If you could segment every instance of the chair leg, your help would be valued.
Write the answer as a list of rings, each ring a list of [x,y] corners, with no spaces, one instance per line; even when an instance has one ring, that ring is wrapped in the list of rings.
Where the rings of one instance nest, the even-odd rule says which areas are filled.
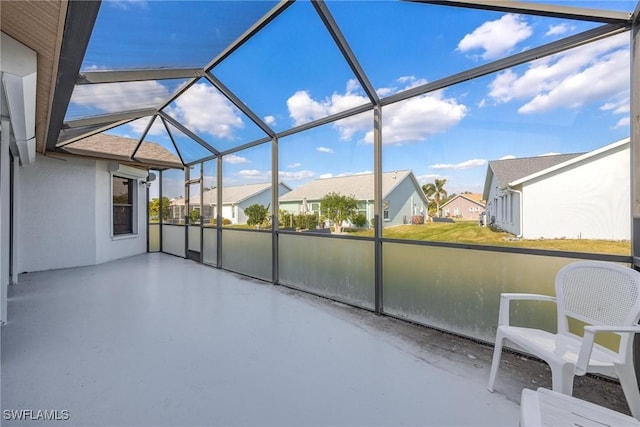
[[[553,364],[549,363],[552,373],[552,387],[553,391],[571,396],[573,388],[575,372],[574,364]]]
[[[500,363],[502,352],[503,342],[504,338],[503,338],[501,333],[498,331],[495,344],[490,374],[488,386],[487,387],[490,392],[494,392],[494,384],[496,379],[497,373],[498,368]]]
[[[626,399],[631,413],[635,419],[640,419],[640,393],[637,382],[634,368],[632,364],[626,364],[624,365],[616,365],[615,367]]]

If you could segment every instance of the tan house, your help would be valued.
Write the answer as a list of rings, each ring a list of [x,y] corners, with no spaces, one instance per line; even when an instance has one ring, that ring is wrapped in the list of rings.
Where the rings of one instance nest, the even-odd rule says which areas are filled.
[[[482,194],[465,193],[457,195],[440,207],[440,216],[454,218],[462,220],[468,220],[479,221],[481,212],[483,212],[485,208],[485,203],[483,200]]]

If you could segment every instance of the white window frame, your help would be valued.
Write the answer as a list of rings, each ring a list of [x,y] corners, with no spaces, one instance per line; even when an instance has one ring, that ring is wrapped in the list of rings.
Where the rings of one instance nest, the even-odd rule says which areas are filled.
[[[383,220],[386,221],[391,221],[390,214],[390,205],[388,201],[384,201],[383,204]]]
[[[111,191],[110,190],[109,205],[110,205],[109,214],[111,237],[113,239],[119,239],[138,236],[138,182],[137,177],[127,176],[127,174],[116,172],[109,174],[110,187]],[[131,233],[123,233],[117,234],[114,232],[113,221],[114,221],[113,212],[114,205],[113,200],[113,182],[114,178],[127,179],[131,181]]]

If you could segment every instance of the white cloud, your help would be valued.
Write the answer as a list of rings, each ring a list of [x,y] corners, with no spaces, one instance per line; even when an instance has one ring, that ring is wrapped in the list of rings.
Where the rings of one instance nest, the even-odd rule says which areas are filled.
[[[109,113],[141,109],[141,108],[157,106],[167,99],[171,95],[166,87],[156,81],[141,81],[137,82],[115,83],[91,85],[79,85],[75,87],[71,101],[71,103],[79,106],[98,109],[103,113]]]
[[[260,171],[255,169],[250,169],[252,170],[242,170],[237,173],[242,176],[249,177],[258,176],[263,174],[264,173]]]
[[[373,174],[373,171],[367,170],[363,170],[365,171],[351,172],[346,172],[335,175],[331,173],[325,173],[320,175],[318,179],[323,179],[335,177],[340,177],[351,176],[362,175]]]
[[[295,163],[287,165],[287,168],[297,168],[301,166],[301,163]]]
[[[552,36],[561,35],[566,33],[574,29],[575,27],[566,23],[562,23],[562,24],[555,25],[551,25],[550,24],[549,29],[545,34],[545,36]]]
[[[298,91],[287,100],[287,106],[291,117],[295,126],[309,122],[368,103],[369,99],[360,91],[360,86],[356,80],[352,79],[347,82],[344,94],[335,92],[329,97],[319,101],[312,98],[309,92],[305,90]]]
[[[324,153],[334,153],[334,150],[330,148],[321,146],[317,147],[316,146],[316,151]]]
[[[287,100],[287,105],[290,116],[293,120],[293,124],[297,126],[314,120],[326,116],[326,107],[320,102],[313,100],[308,92],[303,90],[297,92],[289,98]]]
[[[249,169],[245,170],[238,171],[238,174],[244,181],[261,182],[268,182],[271,178],[271,171],[262,171],[254,169]]]
[[[487,60],[496,58],[511,51],[518,43],[525,40],[531,36],[533,32],[531,28],[522,16],[513,14],[506,14],[499,19],[494,21],[487,21],[477,28],[471,33],[465,35],[463,39],[459,42],[457,49],[463,52],[467,52],[478,49],[482,49],[481,58]]]
[[[204,83],[199,83],[194,85],[179,97],[171,106],[167,108],[167,112],[192,131],[209,133],[219,138],[234,139],[234,129],[240,129],[244,127],[242,119],[231,103],[211,86]]]
[[[435,93],[427,94],[389,105],[385,109],[382,124],[383,144],[397,144],[421,141],[429,136],[443,132],[457,125],[467,114],[468,108],[453,98],[444,98],[442,91]],[[373,130],[369,130],[363,139],[368,143],[373,143]]]
[[[630,100],[629,96],[624,96],[617,100],[612,100],[606,103],[600,107],[601,110],[606,111],[611,111],[615,114],[630,114]]]
[[[460,170],[473,168],[483,166],[488,162],[484,159],[473,159],[465,161],[455,164],[435,164],[429,167],[436,169],[449,169]]]
[[[142,8],[147,8],[149,2],[145,0],[106,0],[106,4],[122,10],[130,10],[130,6],[136,6]]]
[[[232,164],[236,164],[249,163],[249,160],[243,157],[235,155],[236,154],[228,154],[230,155],[223,156],[223,161]]]
[[[135,120],[127,124],[136,135],[134,138],[139,138],[145,130],[148,125],[151,118],[149,117],[139,119]],[[159,135],[166,134],[166,130],[160,119],[156,118],[153,124],[149,130],[148,135]]]
[[[294,181],[307,179],[311,178],[315,175],[314,172],[307,170],[302,170],[300,171],[279,171],[279,178],[283,180],[290,181]]]
[[[267,125],[272,126],[278,125],[277,124],[276,118],[272,115],[269,115],[264,117],[264,121]]]
[[[605,102],[603,109],[618,101],[620,105],[628,99],[629,65],[628,35],[622,34],[565,52],[535,61],[521,74],[510,69],[498,74],[489,86],[489,95],[497,104],[518,100],[525,101],[518,111],[523,114],[547,111],[559,108],[577,108],[591,102]]]
[[[436,91],[385,107],[383,121],[384,144],[395,144],[421,141],[431,135],[442,132],[456,125],[467,114],[468,108],[453,98],[444,98],[444,91]],[[291,117],[297,125],[370,102],[367,97],[357,92],[360,87],[353,79],[347,82],[345,94],[334,93],[331,97],[321,101],[313,99],[307,91],[299,91],[289,98],[287,103]],[[341,140],[350,140],[357,134],[364,134],[362,141],[373,143],[373,120],[370,111],[338,121],[332,125],[339,131]],[[393,93],[428,83],[423,79],[419,79],[413,76],[402,76],[396,80],[392,86],[383,90],[378,89],[378,93]]]
[[[514,159],[517,157],[514,155],[508,154],[510,155],[506,155],[499,158],[499,160],[503,160]]]
[[[438,174],[423,174],[425,175],[420,175],[416,177],[416,178],[420,184],[424,184],[430,182],[431,182],[436,179],[440,179],[444,177],[443,176]]]
[[[628,116],[618,120],[618,122],[612,127],[615,129],[621,128],[622,127],[626,127],[630,126],[630,117]]]
[[[562,153],[554,152],[549,152],[547,153],[539,154],[538,157],[551,156],[558,155]]]

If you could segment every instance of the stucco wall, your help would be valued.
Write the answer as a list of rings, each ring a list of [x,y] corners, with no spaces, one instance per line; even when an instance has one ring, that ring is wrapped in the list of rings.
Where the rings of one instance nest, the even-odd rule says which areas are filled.
[[[111,238],[111,177],[107,169],[107,162],[75,158],[58,159],[39,155],[33,165],[18,168],[18,213],[16,230],[19,234],[17,247],[18,267],[20,272],[36,271],[95,264],[140,253],[146,252],[145,193],[140,187],[138,233],[135,237],[115,239]]]
[[[405,221],[410,224],[413,213],[413,208],[412,203],[416,205],[417,212],[423,211],[423,215],[426,215],[424,203],[421,198],[411,180],[406,177],[384,200],[389,202],[390,220],[383,220],[383,227],[405,224]]]
[[[553,237],[622,240],[630,240],[630,155],[629,144],[617,148],[614,152],[608,152],[587,163],[556,173],[544,180],[535,181],[524,187],[523,209],[524,238]]]
[[[520,235],[520,194],[516,192],[500,191],[495,176],[493,176],[491,184],[486,209],[487,216],[486,217],[487,224],[493,224],[501,229],[517,236]]]
[[[95,204],[96,208],[95,223],[96,253],[96,263],[101,263],[146,252],[147,229],[146,222],[146,185],[140,185],[138,180],[134,189],[137,201],[137,218],[133,220],[138,223],[133,227],[138,231],[133,235],[112,237],[111,223],[112,219],[111,214],[112,205],[111,186],[111,175],[107,169],[108,162],[99,161],[96,165],[95,172],[96,185],[95,190]]]
[[[478,221],[480,213],[485,208],[463,197],[458,197],[449,202],[447,205],[441,208],[442,214],[440,215],[447,217],[456,217],[461,219]]]

